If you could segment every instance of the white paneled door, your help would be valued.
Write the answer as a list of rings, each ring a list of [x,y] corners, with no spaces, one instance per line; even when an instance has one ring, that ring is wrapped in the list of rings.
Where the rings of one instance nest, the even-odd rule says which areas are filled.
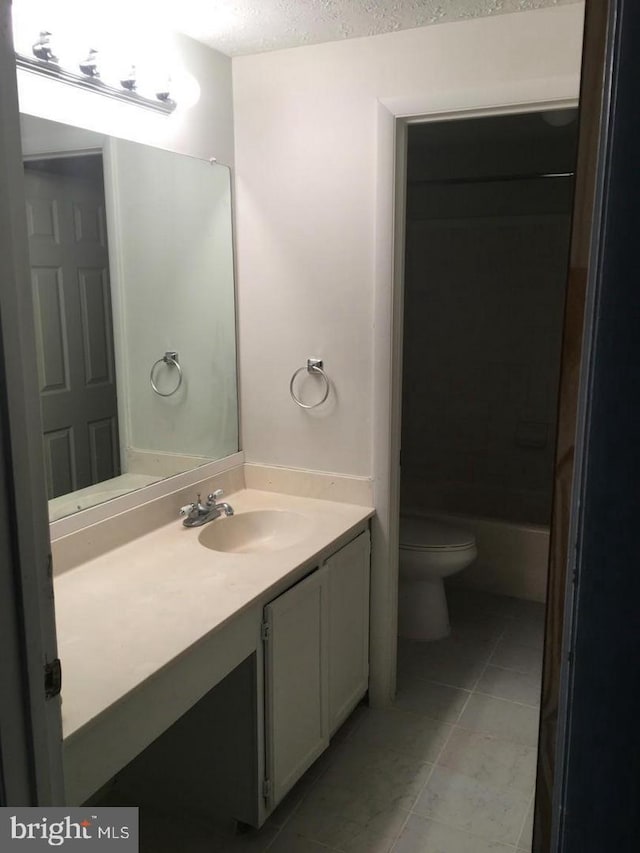
[[[120,473],[116,388],[104,192],[100,165],[88,170],[86,165],[95,157],[79,157],[26,163],[25,188],[30,257],[48,494],[52,498],[112,478]],[[84,170],[82,175],[75,174],[76,167]]]

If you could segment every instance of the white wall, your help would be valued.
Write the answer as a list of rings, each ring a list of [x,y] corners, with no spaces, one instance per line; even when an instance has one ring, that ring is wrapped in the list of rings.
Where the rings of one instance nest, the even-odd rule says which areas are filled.
[[[373,322],[378,100],[423,98],[425,92],[437,93],[443,109],[463,99],[462,92],[543,79],[553,97],[554,79],[579,74],[583,9],[581,4],[403,31],[385,35],[234,58],[233,73],[236,158],[237,225],[242,432],[247,461],[370,476],[372,472]],[[289,398],[288,385],[292,372],[309,356],[321,356],[335,385],[330,403],[310,414],[297,408]]]
[[[190,155],[208,159],[215,157],[220,162],[232,166],[234,153],[231,62],[229,58],[185,36],[174,34],[170,39],[167,63],[176,76],[184,79],[192,77],[200,88],[199,99],[190,107],[186,102],[186,94],[173,114],[167,116],[81,90],[22,70],[18,71],[19,104],[21,112]]]

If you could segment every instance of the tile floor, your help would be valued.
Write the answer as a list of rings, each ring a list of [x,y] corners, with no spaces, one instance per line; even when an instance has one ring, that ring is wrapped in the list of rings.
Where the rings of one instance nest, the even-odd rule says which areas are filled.
[[[292,791],[261,830],[237,834],[233,824],[212,826],[190,822],[185,838],[185,824],[145,810],[141,814],[141,853],[233,853],[237,851],[269,851],[273,853],[391,853],[494,853],[530,850],[543,634],[543,605],[457,589],[449,590],[452,635],[446,640],[428,644],[400,641],[398,661],[398,691],[395,706],[383,711],[360,706],[333,740],[331,746]]]

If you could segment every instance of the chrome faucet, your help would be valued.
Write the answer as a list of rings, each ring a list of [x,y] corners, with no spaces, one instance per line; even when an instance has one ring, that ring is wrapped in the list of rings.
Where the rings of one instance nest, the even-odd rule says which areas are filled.
[[[182,524],[186,527],[190,527],[201,526],[208,522],[217,518],[224,513],[225,516],[232,516],[234,512],[233,508],[226,502],[217,502],[218,498],[222,497],[223,493],[223,489],[218,489],[213,493],[208,495],[206,503],[202,504],[200,494],[198,494],[195,502],[181,508],[179,514],[185,517]]]

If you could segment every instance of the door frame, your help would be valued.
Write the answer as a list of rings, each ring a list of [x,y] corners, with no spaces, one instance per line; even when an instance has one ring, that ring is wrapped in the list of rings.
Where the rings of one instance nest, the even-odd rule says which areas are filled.
[[[5,803],[13,805],[64,805],[60,697],[46,699],[44,667],[57,659],[52,573],[42,445],[32,301],[29,272],[16,76],[9,0],[0,0],[0,359],[2,363],[0,390],[0,433],[2,458],[0,476],[0,523],[7,534],[2,543],[2,592],[6,594],[7,618],[0,620],[0,675],[10,677],[14,689],[3,692],[0,708],[0,745]]]
[[[401,388],[402,378],[405,208],[408,125],[433,121],[496,116],[577,107],[581,75],[577,73],[537,80],[500,82],[491,87],[444,94],[435,92],[414,97],[379,100],[377,106],[377,185],[376,195],[375,262],[373,372],[373,408],[372,429],[374,502],[377,511],[372,523],[370,678],[370,701],[373,707],[386,707],[394,699],[396,680],[400,465]]]

